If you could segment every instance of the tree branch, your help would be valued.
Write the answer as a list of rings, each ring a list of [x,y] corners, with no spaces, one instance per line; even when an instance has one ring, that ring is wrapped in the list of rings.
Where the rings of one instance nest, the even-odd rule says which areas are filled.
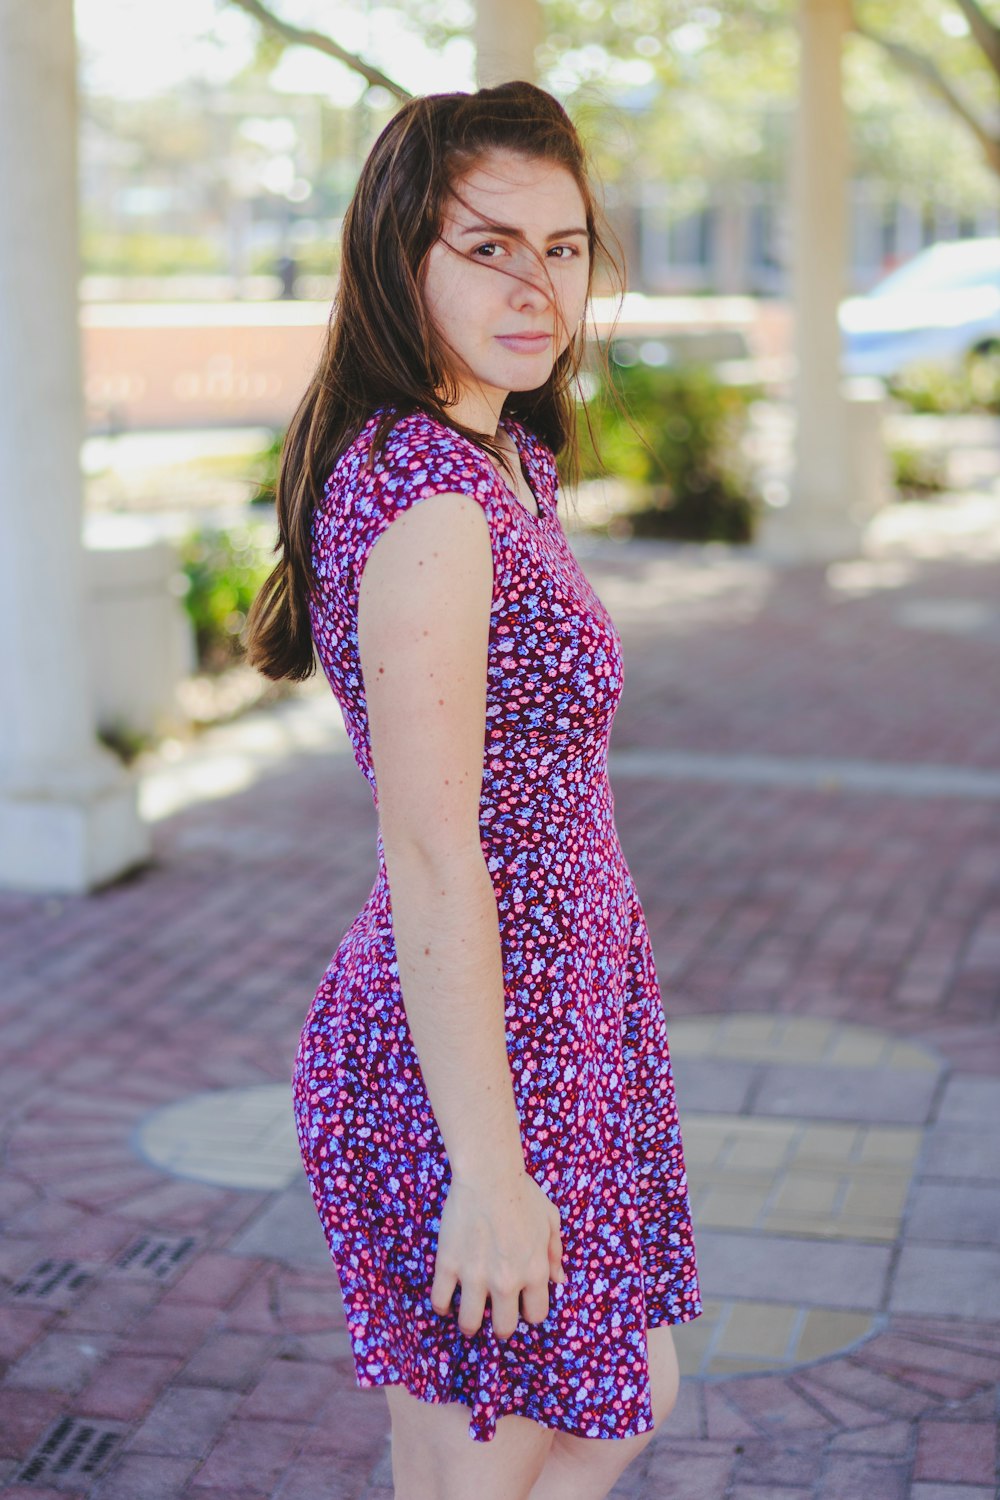
[[[930,58],[905,44],[891,39],[871,30],[857,19],[856,14],[853,19],[853,28],[858,34],[880,46],[896,63],[941,97],[972,132],[978,141],[991,168],[1000,175],[1000,138],[993,136],[955,91]]]
[[[975,0],[954,0],[968,23],[972,36],[984,53],[995,72],[1000,76],[1000,27],[987,17]]]
[[[370,86],[382,87],[399,100],[405,101],[412,97],[408,91],[354,54],[350,53],[324,34],[313,30],[299,28],[277,17],[258,0],[230,0],[267,28],[275,32],[291,44],[309,47],[334,58],[365,78]]]

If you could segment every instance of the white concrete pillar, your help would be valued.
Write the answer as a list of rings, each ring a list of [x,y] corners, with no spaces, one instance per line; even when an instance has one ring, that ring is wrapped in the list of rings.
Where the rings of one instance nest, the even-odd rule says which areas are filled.
[[[516,79],[536,81],[535,53],[542,37],[542,18],[539,0],[476,0],[474,35],[478,86],[482,87]]]
[[[3,643],[3,672],[0,684],[0,884],[26,890],[84,891],[107,881],[148,856],[148,834],[138,817],[135,780],[96,739],[87,654],[80,462],[82,406],[78,316],[78,285],[76,60],[72,0],[0,0],[0,388],[0,637]]]
[[[795,558],[819,560],[857,553],[864,526],[879,498],[858,490],[858,476],[871,468],[852,461],[852,443],[880,441],[870,401],[865,400],[865,417],[854,420],[841,389],[838,305],[849,292],[847,184],[849,180],[847,125],[842,89],[841,56],[849,19],[849,0],[799,0],[800,59],[799,96],[791,175],[791,250],[794,320],[796,437],[789,505],[768,519],[761,541],[766,551]]]

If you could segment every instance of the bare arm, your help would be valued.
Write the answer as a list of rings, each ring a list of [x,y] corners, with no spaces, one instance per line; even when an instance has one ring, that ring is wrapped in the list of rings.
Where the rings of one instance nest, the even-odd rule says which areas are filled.
[[[450,1240],[455,1254],[447,1261],[463,1284],[462,1305],[465,1332],[467,1296],[481,1275],[488,1281],[489,1238],[501,1219],[512,1220],[514,1231],[500,1230],[503,1263],[518,1255],[517,1234],[529,1241],[537,1306],[539,1244],[542,1239],[546,1273],[554,1207],[525,1173],[518,1116],[506,1047],[502,961],[496,899],[480,841],[479,815],[485,730],[486,665],[492,592],[492,558],[487,521],[477,501],[461,495],[430,496],[399,516],[379,539],[366,562],[359,593],[359,643],[403,1001],[428,1093],[452,1166],[452,1188],[469,1188],[471,1206]],[[495,1321],[498,1297],[510,1292],[484,1283],[483,1295],[492,1291]],[[436,1308],[449,1301],[436,1278]],[[552,1212],[542,1225],[540,1201]],[[438,1260],[447,1237],[443,1220]],[[526,1270],[518,1261],[513,1278]]]
[[[431,1101],[455,1174],[512,1174],[524,1169],[521,1139],[505,1042],[502,964],[496,900],[480,842],[479,809],[485,729],[485,679],[493,564],[485,518],[475,500],[450,495],[430,497],[399,517],[375,545],[362,577],[359,607],[359,639],[400,977],[407,1016]]]

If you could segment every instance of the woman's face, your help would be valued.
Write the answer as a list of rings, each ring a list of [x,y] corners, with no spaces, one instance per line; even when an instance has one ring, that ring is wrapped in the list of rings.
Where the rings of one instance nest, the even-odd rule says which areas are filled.
[[[567,346],[585,310],[589,277],[589,251],[584,200],[571,173],[559,164],[506,152],[491,152],[456,183],[457,194],[446,201],[441,234],[429,253],[423,284],[427,312],[451,354],[450,369],[460,387],[466,421],[475,414],[497,417],[508,392],[535,390],[547,381],[555,361]],[[484,427],[483,421],[470,420],[469,425]]]

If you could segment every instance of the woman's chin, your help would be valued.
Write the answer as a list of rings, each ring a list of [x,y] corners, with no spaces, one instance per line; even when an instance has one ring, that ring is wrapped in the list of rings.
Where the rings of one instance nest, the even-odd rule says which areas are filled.
[[[551,377],[553,365],[549,363],[540,373],[537,369],[530,371],[526,370],[512,374],[511,379],[506,388],[512,392],[523,393],[541,390]]]

